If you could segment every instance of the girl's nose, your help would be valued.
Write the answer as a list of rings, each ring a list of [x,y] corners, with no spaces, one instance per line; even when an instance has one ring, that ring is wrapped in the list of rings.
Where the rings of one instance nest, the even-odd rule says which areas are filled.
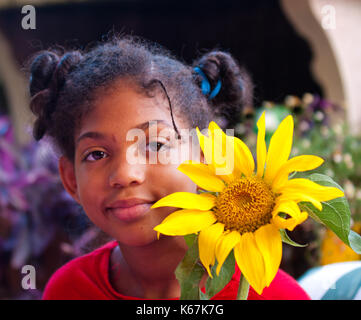
[[[125,160],[123,161],[118,161],[113,164],[109,176],[109,186],[118,188],[141,184],[145,181],[145,165],[139,164],[130,164]]]

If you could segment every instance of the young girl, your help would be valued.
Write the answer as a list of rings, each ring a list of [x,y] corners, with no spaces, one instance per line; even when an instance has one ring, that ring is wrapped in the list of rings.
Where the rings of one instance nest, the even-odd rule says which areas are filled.
[[[153,203],[172,193],[181,191],[197,193],[197,187],[187,176],[176,169],[183,160],[181,152],[175,152],[170,162],[130,161],[134,146],[139,146],[128,135],[132,130],[143,129],[145,148],[137,148],[139,159],[148,160],[151,152],[161,155],[177,147],[169,138],[173,133],[178,139],[182,129],[207,128],[210,121],[214,120],[224,128],[230,128],[238,122],[241,108],[251,102],[252,86],[246,73],[242,71],[230,54],[219,51],[209,52],[189,66],[177,60],[158,46],[133,37],[114,37],[85,52],[76,51],[64,52],[54,49],[40,52],[31,59],[30,76],[31,109],[37,117],[33,131],[35,139],[39,140],[45,135],[51,138],[61,155],[59,159],[59,172],[65,189],[82,207],[92,222],[115,240],[90,253],[72,260],[55,272],[46,286],[43,299],[177,299],[180,295],[180,288],[173,272],[188,249],[183,237],[160,236],[159,241],[153,228],[177,208],[166,207],[150,209]],[[307,299],[308,297],[292,277],[280,270],[272,283],[260,296],[250,289],[249,299]],[[213,299],[232,299],[236,297],[240,273],[237,267],[233,279]],[[156,135],[149,133],[156,130]]]

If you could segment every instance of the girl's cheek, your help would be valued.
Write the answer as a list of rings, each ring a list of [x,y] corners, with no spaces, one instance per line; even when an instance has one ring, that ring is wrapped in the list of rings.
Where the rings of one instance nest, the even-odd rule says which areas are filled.
[[[168,151],[162,152],[158,154],[158,164],[169,165],[167,164],[178,166],[182,163],[188,160],[191,160],[196,162],[200,162],[201,156],[201,151],[198,144],[198,146],[194,144],[186,141],[177,140]]]
[[[157,165],[150,168],[150,174],[149,179],[157,184],[159,189],[162,193],[162,197],[173,192],[181,191],[188,192],[196,192],[196,186],[194,182],[187,176],[183,173],[177,169],[182,162],[192,159],[192,150],[189,144],[183,143],[164,152],[158,154],[158,161]]]
[[[86,170],[85,171],[83,167],[79,172],[79,176],[77,178],[77,185],[80,199],[82,205],[92,208],[99,200],[99,196],[102,195],[102,191],[106,182],[104,175],[102,180],[100,179],[99,174],[96,174],[97,170]]]
[[[180,165],[178,164],[174,165],[167,165],[157,166],[157,170],[153,170],[151,176],[149,176],[150,181],[154,181],[153,186],[157,185],[157,191],[159,191],[159,196],[163,197],[171,193],[180,191],[187,192],[196,192],[197,188],[196,184],[187,176],[176,168]]]

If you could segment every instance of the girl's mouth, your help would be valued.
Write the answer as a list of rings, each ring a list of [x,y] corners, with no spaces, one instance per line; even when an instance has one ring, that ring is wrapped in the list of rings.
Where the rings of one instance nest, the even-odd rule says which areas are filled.
[[[125,222],[132,222],[140,219],[145,216],[150,209],[154,202],[139,201],[135,201],[131,200],[126,202],[128,204],[124,204],[124,202],[117,202],[109,207],[106,208],[106,212],[111,214],[119,220]]]

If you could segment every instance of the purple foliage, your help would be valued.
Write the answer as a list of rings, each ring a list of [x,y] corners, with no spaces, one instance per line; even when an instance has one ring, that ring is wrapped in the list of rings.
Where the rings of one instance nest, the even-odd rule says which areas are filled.
[[[24,146],[16,146],[14,139],[11,124],[7,117],[1,115],[0,120],[0,259],[0,279],[2,266],[8,265],[16,269],[41,256],[54,238],[58,230],[65,230],[69,219],[79,219],[79,206],[65,191],[61,183],[57,170],[57,159],[48,142],[37,142],[33,141]],[[80,237],[84,227],[75,237]]]

